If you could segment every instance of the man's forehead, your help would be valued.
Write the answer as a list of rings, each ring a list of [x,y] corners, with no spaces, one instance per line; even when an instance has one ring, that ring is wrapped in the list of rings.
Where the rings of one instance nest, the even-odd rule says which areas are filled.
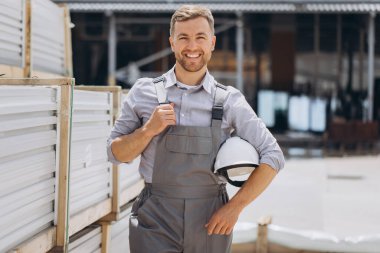
[[[203,34],[208,35],[211,33],[211,29],[209,24],[206,18],[202,17],[196,17],[198,18],[191,19],[184,21],[177,21],[174,25],[175,28],[174,31],[177,36],[180,34],[191,35]]]

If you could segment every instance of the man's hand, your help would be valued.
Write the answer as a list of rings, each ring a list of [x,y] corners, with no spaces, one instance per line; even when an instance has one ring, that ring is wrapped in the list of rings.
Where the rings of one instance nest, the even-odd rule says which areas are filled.
[[[172,125],[176,125],[176,119],[174,109],[174,105],[175,104],[172,103],[168,104],[164,104],[157,106],[148,121],[146,122],[145,127],[153,137],[161,133],[167,126]]]
[[[239,215],[242,210],[241,208],[237,208],[237,206],[232,204],[233,203],[229,202],[223,206],[213,214],[209,221],[205,226],[207,228],[208,234],[208,235],[215,234],[224,235],[230,235],[238,219]]]

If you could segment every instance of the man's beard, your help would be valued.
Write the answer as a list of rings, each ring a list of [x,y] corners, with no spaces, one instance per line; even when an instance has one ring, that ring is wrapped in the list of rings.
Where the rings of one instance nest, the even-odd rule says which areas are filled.
[[[177,55],[176,58],[177,62],[182,66],[182,68],[189,72],[196,72],[200,70],[207,64],[209,60],[207,60],[202,54],[200,57],[201,59],[197,62],[190,62],[190,60],[185,56],[181,55]]]

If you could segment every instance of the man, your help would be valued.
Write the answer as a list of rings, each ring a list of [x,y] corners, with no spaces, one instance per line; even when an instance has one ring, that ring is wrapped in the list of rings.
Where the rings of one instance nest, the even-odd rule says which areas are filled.
[[[197,252],[213,252],[217,253],[230,252],[232,230],[243,208],[255,199],[269,184],[284,164],[283,154],[276,141],[248,104],[242,94],[233,87],[225,87],[217,83],[207,70],[207,64],[215,47],[214,24],[213,16],[208,8],[185,4],[172,15],[169,40],[176,59],[176,65],[161,77],[156,79],[142,78],[135,83],[124,102],[121,116],[116,122],[109,140],[108,155],[113,163],[130,162],[141,154],[140,172],[147,185],[134,203],[130,220],[130,248],[132,253]],[[260,163],[237,194],[229,202],[225,187],[225,180],[215,175],[212,171],[213,163],[221,143],[229,137],[232,131],[253,145],[260,155]]]

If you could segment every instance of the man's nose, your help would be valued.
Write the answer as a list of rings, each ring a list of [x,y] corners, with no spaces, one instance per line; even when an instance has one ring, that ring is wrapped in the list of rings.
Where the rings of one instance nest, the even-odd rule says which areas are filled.
[[[197,43],[195,39],[189,39],[187,46],[188,49],[196,49],[197,47]]]

